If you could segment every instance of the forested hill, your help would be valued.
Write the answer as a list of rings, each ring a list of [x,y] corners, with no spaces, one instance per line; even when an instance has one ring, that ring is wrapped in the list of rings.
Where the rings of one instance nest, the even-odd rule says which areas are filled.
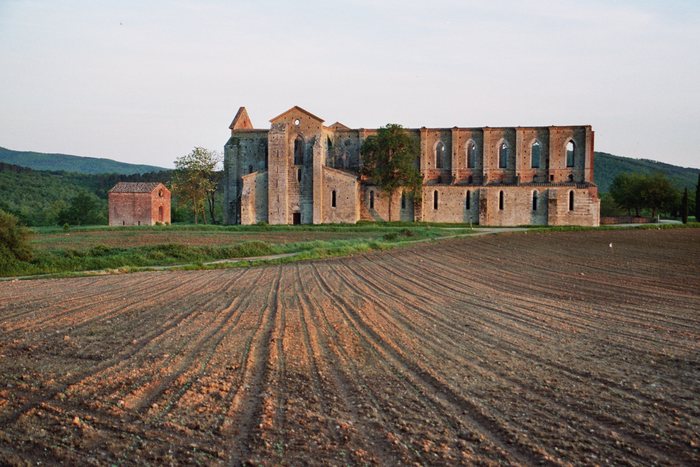
[[[171,171],[152,172],[144,174],[121,175],[117,174],[83,174],[67,172],[59,172],[39,171],[0,162],[0,209],[10,212],[18,216],[23,223],[34,226],[57,225],[59,212],[67,207],[72,199],[80,193],[89,193],[97,203],[106,220],[107,206],[107,192],[119,181],[141,181],[145,182],[156,181],[168,183],[172,175]]]
[[[594,178],[600,192],[608,192],[611,184],[615,177],[621,173],[645,173],[662,172],[669,178],[674,186],[680,190],[687,188],[693,192],[697,183],[700,169],[694,168],[687,168],[656,161],[645,159],[637,159],[619,156],[614,155],[602,152],[595,152],[594,169]]]
[[[167,169],[155,166],[125,163],[109,159],[61,154],[51,154],[26,151],[17,151],[0,147],[0,162],[37,170],[52,171],[60,171],[87,174],[101,174],[110,173],[128,175],[162,171]]]

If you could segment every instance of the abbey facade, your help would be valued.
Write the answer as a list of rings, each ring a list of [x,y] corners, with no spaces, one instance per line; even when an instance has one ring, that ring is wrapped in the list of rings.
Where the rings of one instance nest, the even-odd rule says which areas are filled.
[[[225,146],[225,222],[231,224],[297,224],[354,223],[360,220],[468,223],[491,226],[542,225],[599,225],[600,203],[596,186],[593,182],[594,134],[590,126],[572,126],[484,128],[430,128],[406,129],[420,141],[420,170],[424,180],[421,196],[416,198],[398,191],[391,197],[360,176],[362,142],[377,131],[372,129],[351,129],[340,123],[325,126],[322,119],[296,106],[271,120],[270,129],[255,129],[244,107],[240,108],[230,126],[231,136]]]

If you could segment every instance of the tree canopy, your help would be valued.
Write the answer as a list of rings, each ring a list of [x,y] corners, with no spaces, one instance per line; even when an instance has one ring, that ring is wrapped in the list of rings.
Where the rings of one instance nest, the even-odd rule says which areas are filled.
[[[20,225],[17,218],[11,214],[0,209],[0,273],[7,273],[11,271],[14,264],[18,261],[27,261],[31,260],[33,255],[29,240],[30,233],[27,229]]]
[[[208,198],[212,198],[218,184],[215,170],[221,159],[219,153],[200,147],[196,147],[188,154],[175,159],[175,172],[173,178],[173,192],[190,205],[193,211],[195,224],[198,222],[200,212],[203,220],[206,224],[206,211],[205,204]],[[215,222],[213,207],[210,202],[210,213],[212,217],[212,222]]]
[[[614,180],[610,188],[610,192],[616,203],[630,212],[634,209],[635,215],[639,216],[642,209],[650,209],[652,218],[660,211],[671,211],[678,204],[679,194],[665,175],[660,173],[647,174],[633,173],[621,173]]]
[[[105,224],[107,220],[102,205],[98,197],[85,191],[80,191],[76,196],[71,199],[69,205],[63,209],[58,214],[58,224],[81,225],[90,225]]]
[[[361,171],[362,175],[367,177],[381,190],[389,194],[389,199],[400,188],[404,188],[415,196],[420,196],[420,188],[422,184],[422,178],[417,164],[420,154],[418,141],[399,124],[389,124],[379,129],[376,135],[369,136],[363,143],[361,148],[362,158],[362,164]],[[391,203],[389,203],[389,216],[391,219]]]

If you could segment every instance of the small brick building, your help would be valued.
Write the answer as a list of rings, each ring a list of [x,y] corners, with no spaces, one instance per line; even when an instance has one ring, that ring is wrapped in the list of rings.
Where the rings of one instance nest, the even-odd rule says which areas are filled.
[[[109,208],[109,226],[153,225],[157,222],[167,224],[171,223],[171,193],[162,183],[156,182],[119,182],[108,192]]]

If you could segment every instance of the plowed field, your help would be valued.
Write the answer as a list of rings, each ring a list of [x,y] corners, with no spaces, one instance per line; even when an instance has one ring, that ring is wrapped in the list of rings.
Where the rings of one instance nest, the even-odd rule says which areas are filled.
[[[0,463],[38,462],[155,464],[172,463],[237,464],[248,461],[266,464],[402,464],[533,463],[700,464],[700,229],[509,234],[438,242],[339,260],[245,269],[144,273],[115,276],[0,283]]]

